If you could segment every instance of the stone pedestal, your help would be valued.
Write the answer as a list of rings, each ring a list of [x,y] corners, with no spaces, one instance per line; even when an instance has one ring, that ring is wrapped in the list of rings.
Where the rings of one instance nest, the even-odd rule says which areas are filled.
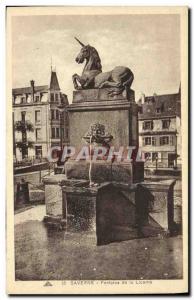
[[[63,174],[57,174],[59,175],[54,175],[46,177],[42,180],[45,185],[45,197],[46,211],[46,215],[44,218],[44,222],[51,226],[57,227],[61,229],[65,227],[66,219],[65,221],[64,215],[64,211],[62,197],[62,185],[64,185],[66,178],[67,177]]]
[[[70,133],[70,145],[75,147],[77,154],[84,145],[87,145],[83,138],[90,128],[95,123],[99,123],[105,126],[106,130],[113,136],[110,146],[113,146],[115,152],[119,151],[120,147],[122,147],[126,150],[128,146],[138,147],[138,107],[135,101],[134,91],[132,90],[125,91],[121,94],[113,96],[110,95],[110,89],[106,88],[98,89],[78,90],[73,92],[73,100],[72,104],[68,106],[69,123]],[[92,181],[97,182],[114,181],[130,183],[139,182],[144,179],[144,167],[143,162],[120,162],[114,161],[113,163],[109,161],[101,160],[92,163]],[[74,178],[79,180],[82,179],[88,180],[89,168],[89,162],[83,161],[76,161],[72,159],[65,164],[65,173],[68,179]],[[119,91],[116,87],[114,90]]]
[[[76,149],[80,149],[85,143],[82,139],[90,127],[94,123],[99,123],[103,124],[113,137],[111,144],[118,149],[122,146],[126,147],[129,146],[138,146],[138,106],[134,100],[134,90],[129,90],[127,94],[123,95],[110,96],[108,87],[104,89],[95,89],[74,91],[72,104],[68,106],[70,145],[76,147]]]

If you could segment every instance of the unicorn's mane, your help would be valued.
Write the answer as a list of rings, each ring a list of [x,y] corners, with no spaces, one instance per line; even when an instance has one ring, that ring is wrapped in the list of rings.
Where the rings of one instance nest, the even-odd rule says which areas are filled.
[[[97,51],[94,47],[90,46],[90,52],[93,59],[93,67],[96,66],[96,69],[102,71],[101,60]]]

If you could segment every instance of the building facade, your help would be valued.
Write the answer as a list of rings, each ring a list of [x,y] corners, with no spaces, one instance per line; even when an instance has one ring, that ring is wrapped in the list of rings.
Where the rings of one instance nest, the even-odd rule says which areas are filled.
[[[13,150],[15,159],[18,161],[28,158],[46,158],[50,147],[55,146],[63,146],[68,144],[69,138],[69,133],[68,114],[65,109],[68,104],[67,96],[61,92],[56,72],[52,71],[51,72],[50,84],[43,86],[36,86],[33,80],[30,81],[30,86],[22,88],[15,88],[12,90],[13,116]]]
[[[146,97],[143,94],[141,98],[138,102],[139,108],[139,146],[144,154],[146,160],[145,167],[162,168],[181,168],[181,92],[180,87],[178,93],[173,94],[161,95],[155,95]]]

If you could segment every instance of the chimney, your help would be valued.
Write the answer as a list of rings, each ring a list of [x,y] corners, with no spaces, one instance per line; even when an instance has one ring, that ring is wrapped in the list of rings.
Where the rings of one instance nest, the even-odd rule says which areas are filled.
[[[33,80],[30,81],[31,89],[32,101],[34,101],[35,85],[35,81]]]
[[[156,100],[157,95],[154,91],[152,100],[153,104]]]
[[[143,92],[141,95],[141,100],[142,104],[145,103],[145,94]]]

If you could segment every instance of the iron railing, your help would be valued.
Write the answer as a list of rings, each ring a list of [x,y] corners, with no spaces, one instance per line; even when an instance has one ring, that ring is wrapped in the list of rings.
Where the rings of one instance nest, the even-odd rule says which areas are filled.
[[[20,167],[31,166],[36,164],[48,162],[48,159],[45,157],[37,157],[34,156],[30,157],[26,157],[26,158],[21,160],[17,160],[17,158],[14,158],[13,162],[14,166],[14,168],[16,167]]]
[[[144,163],[144,168],[150,168],[158,170],[156,169],[181,169],[182,165],[181,159],[179,158],[176,160],[170,160],[167,158],[161,158],[155,159],[147,158]]]

